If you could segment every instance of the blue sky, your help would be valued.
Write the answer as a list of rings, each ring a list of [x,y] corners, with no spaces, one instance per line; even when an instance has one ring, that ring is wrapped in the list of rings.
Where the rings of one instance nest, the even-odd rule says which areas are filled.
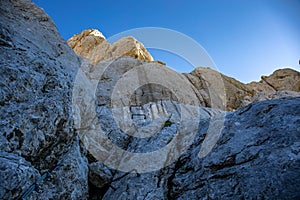
[[[118,1],[109,1],[91,0],[87,1],[67,0],[60,1],[56,0],[32,0],[38,5],[43,8],[52,18],[56,24],[60,33],[66,40],[76,33],[80,33],[83,29],[95,28],[101,31],[107,38],[124,31],[131,29],[143,27],[162,27],[178,31],[192,38],[204,47],[216,64],[220,72],[244,82],[258,81],[261,75],[268,75],[278,68],[290,67],[299,71],[300,67],[298,63],[300,56],[300,0],[185,0],[166,0],[138,1],[134,0]],[[192,70],[192,66],[183,59],[168,52],[149,49],[155,59],[165,61],[167,65],[180,72],[188,72]]]

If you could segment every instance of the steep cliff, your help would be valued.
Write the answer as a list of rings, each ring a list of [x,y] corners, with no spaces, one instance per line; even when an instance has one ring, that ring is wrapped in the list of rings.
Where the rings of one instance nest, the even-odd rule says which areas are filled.
[[[180,74],[153,60],[142,44],[132,38],[125,38],[111,45],[98,30],[85,30],[67,42],[60,37],[52,20],[44,11],[28,0],[2,0],[0,4],[0,135],[0,199],[180,199],[300,199],[300,171],[300,98],[296,97],[299,93],[299,72],[288,69],[280,70],[258,83],[244,84],[210,69],[198,68],[189,74]],[[290,97],[251,103],[260,92],[267,92],[267,99],[290,96]],[[68,44],[72,47],[81,58],[77,57]],[[215,84],[222,77],[221,85]],[[242,108],[233,112],[223,111]]]
[[[0,50],[1,54],[0,59],[0,119],[0,160],[0,199],[18,199],[35,183],[39,183],[46,176],[50,179],[40,186],[40,194],[35,189],[29,199],[85,199],[88,191],[87,170],[87,159],[80,151],[79,142],[75,141],[76,135],[73,127],[72,110],[71,104],[73,81],[80,64],[80,60],[59,35],[55,26],[50,17],[34,4],[27,0],[13,1],[5,0],[0,2]],[[47,171],[52,170],[51,174],[56,178],[51,179]]]

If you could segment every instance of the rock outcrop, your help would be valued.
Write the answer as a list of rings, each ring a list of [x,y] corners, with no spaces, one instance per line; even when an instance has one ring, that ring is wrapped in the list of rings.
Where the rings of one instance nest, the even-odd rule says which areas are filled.
[[[88,30],[74,36],[67,42],[60,37],[52,20],[44,11],[28,0],[2,0],[0,4],[0,81],[0,199],[120,199],[296,199],[300,199],[300,144],[299,73],[289,69],[280,70],[269,77],[264,77],[263,81],[246,85],[210,69],[198,68],[189,74],[180,74],[153,60],[142,44],[130,37],[122,39],[112,45],[108,44],[101,32],[94,30]],[[79,56],[88,60],[80,60],[68,45],[72,47]],[[234,112],[223,111],[242,108]],[[258,96],[264,91],[266,96]],[[221,80],[221,84],[213,84]]]
[[[228,96],[237,99],[244,99],[249,96],[249,103],[256,92],[246,85],[210,69],[198,68],[190,74],[176,75],[174,80],[188,80],[182,87],[189,91],[186,97],[190,101],[193,94],[196,99],[205,98],[195,104],[172,95],[172,90],[154,85],[143,85],[147,79],[140,77],[150,77],[154,69],[158,69],[162,77],[166,68],[158,63],[152,63],[131,58],[120,58],[110,62],[102,62],[95,66],[87,64],[80,69],[86,74],[78,79],[83,83],[78,96],[91,96],[87,90],[94,87],[96,99],[91,109],[89,99],[86,103],[80,99],[76,104],[80,107],[79,112],[82,118],[78,120],[81,127],[91,127],[95,116],[99,121],[94,125],[101,128],[112,144],[129,152],[145,153],[143,162],[127,162],[138,156],[133,154],[127,155],[124,151],[121,155],[108,147],[108,153],[100,153],[95,149],[89,149],[92,154],[89,178],[91,182],[90,199],[197,199],[252,199],[263,198],[298,199],[300,194],[297,190],[300,183],[296,178],[299,171],[299,137],[300,111],[297,106],[300,102],[300,98],[295,98],[296,94],[290,92],[278,91],[277,95],[286,97],[288,93],[292,98],[287,98],[251,104],[237,111],[229,113],[223,111],[199,106],[206,106],[205,97],[209,103],[209,92],[217,92],[219,88],[207,88],[219,77],[223,77],[225,92],[236,96]],[[168,153],[172,155],[181,155],[170,164],[171,158],[157,155],[158,160],[149,156],[148,152],[155,152],[171,143],[177,134],[181,134],[189,137],[177,141],[177,147]],[[107,144],[107,140],[101,141],[97,127],[92,129],[87,129],[85,135],[96,135],[92,140]],[[221,127],[221,132],[211,137],[212,129],[219,126],[223,119],[224,123]],[[151,162],[156,164],[162,168],[143,173],[152,167]],[[94,116],[86,117],[92,110],[96,111]],[[182,111],[187,110],[188,117],[184,119]],[[118,99],[113,99],[114,90],[118,95]],[[130,118],[137,113],[141,118]],[[83,136],[85,142],[91,138]],[[240,107],[242,102],[238,102],[235,106]],[[212,146],[204,144],[217,142]],[[120,173],[116,168],[126,171]],[[145,86],[137,88],[135,84]],[[159,161],[167,165],[160,166]],[[215,98],[222,100],[222,95]],[[93,86],[92,81],[99,82]],[[181,152],[183,146],[188,148]],[[91,146],[88,141],[85,146]],[[135,171],[129,171],[134,166]],[[194,138],[191,143],[190,137]],[[101,160],[104,155],[105,160]]]
[[[238,81],[233,78],[226,76],[216,71],[209,68],[203,68],[199,67],[194,70],[188,74],[186,73],[184,74],[200,93],[205,101],[207,107],[211,107],[210,103],[212,98],[222,98],[220,97],[213,97],[210,93],[208,88],[214,85],[217,78],[212,79],[208,77],[215,77],[219,76],[222,81],[224,85],[225,94],[226,98],[225,97],[226,106],[224,107],[227,111],[231,111],[239,109],[247,105],[252,102],[288,97],[295,97],[300,96],[300,73],[297,71],[288,68],[284,69],[277,70],[269,76],[262,76],[261,81],[257,82],[253,82],[246,84],[242,83]]]
[[[240,82],[233,78],[227,76],[209,68],[199,67],[189,73],[184,73],[184,75],[192,84],[194,90],[199,98],[199,101],[204,102],[204,105],[208,107],[213,107],[229,111],[237,110],[247,105],[252,102],[282,97],[299,96],[300,88],[300,77],[299,72],[291,69],[283,69],[277,70],[269,76],[262,76],[261,82],[253,82],[246,84]],[[111,45],[106,40],[100,31],[93,29],[85,30],[80,34],[76,34],[68,40],[69,46],[80,56],[89,60],[94,65],[105,60],[113,60],[122,57],[132,57],[140,60],[149,61],[153,61],[153,59],[142,44],[132,37],[127,37],[123,38]],[[216,82],[219,82],[216,88]]]
[[[222,102],[226,104],[222,107],[218,107],[221,109],[230,111],[235,110],[244,106],[251,101],[245,103],[254,93],[252,89],[246,85],[234,79],[224,75],[214,70],[207,68],[198,67],[189,74],[184,74],[189,80],[192,84],[199,92],[202,96],[205,101],[207,107],[212,107],[211,102],[212,102],[212,98],[216,99],[221,99],[223,98]],[[219,87],[220,90],[224,92],[215,90],[210,91],[216,83],[216,80],[220,80]],[[214,97],[213,94],[219,95]]]
[[[95,65],[101,61],[111,59],[116,59],[120,57],[133,57],[137,59],[142,60],[153,61],[151,54],[146,50],[142,43],[141,43],[132,37],[124,37],[112,44],[109,44],[105,38],[102,33],[97,30],[93,29],[85,30],[80,34],[76,34],[68,40],[69,46],[75,51],[77,55],[86,59],[89,59],[91,63]]]
[[[271,75],[267,76],[263,76],[261,77],[261,81],[257,82],[252,82],[248,84],[248,85],[254,89],[256,93],[261,92],[272,92],[286,90],[291,91],[300,92],[300,74],[299,72],[292,69],[286,68],[285,69],[281,69],[274,71]]]
[[[88,190],[87,185],[87,159],[79,150],[78,141],[70,154],[66,155],[76,136],[73,125],[71,101],[74,77],[80,65],[80,60],[58,33],[56,28],[50,17],[42,10],[28,0],[13,1],[3,0],[0,4],[0,42],[0,89],[0,149],[1,153],[0,182],[0,199],[12,199],[19,198],[50,169],[55,167],[60,160],[65,158],[64,163],[53,172],[54,178],[43,183],[39,195],[35,190],[27,199],[86,199]]]
[[[299,177],[300,143],[299,129],[300,119],[300,111],[298,107],[300,98],[280,99],[255,103],[233,113],[227,113],[224,127],[218,141],[210,153],[204,158],[199,157],[210,122],[215,113],[203,116],[198,125],[197,129],[193,130],[193,126],[189,126],[189,131],[197,131],[194,142],[186,152],[174,163],[162,169],[147,173],[126,173],[113,170],[104,172],[92,168],[92,173],[95,173],[94,177],[98,176],[104,178],[98,178],[99,182],[95,181],[91,198],[95,199],[100,196],[105,199],[223,199],[298,199],[300,195],[298,189],[300,185]],[[128,143],[128,140],[123,140],[118,145],[131,151],[136,150],[145,150],[150,151],[149,147],[159,147],[161,140],[154,140],[153,138],[143,141]],[[174,124],[169,127],[165,127],[158,134],[163,133],[164,137],[172,136],[178,127]],[[109,112],[102,111],[101,117],[109,119]],[[117,141],[119,134],[111,139]],[[102,166],[94,162],[94,166]],[[187,126],[190,122],[183,122]],[[115,129],[111,125],[109,129]],[[205,111],[200,109],[200,113]]]
[[[277,70],[270,75],[271,76],[263,76],[261,77],[261,81],[257,82],[252,82],[246,85],[248,86],[254,90],[255,95],[253,96],[251,101],[254,102],[265,100],[267,100],[288,97],[295,97],[300,96],[300,74],[299,72],[292,69],[286,68],[285,69],[281,69]]]

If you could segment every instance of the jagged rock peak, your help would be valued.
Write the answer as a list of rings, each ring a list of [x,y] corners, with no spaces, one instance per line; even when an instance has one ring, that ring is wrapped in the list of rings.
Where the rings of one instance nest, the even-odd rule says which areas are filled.
[[[89,35],[91,35],[104,38],[105,39],[104,35],[98,30],[96,29],[90,29],[87,31],[90,31]]]
[[[89,29],[82,31],[80,34],[76,34],[71,37],[68,41],[69,46],[73,49],[78,46],[80,46],[80,43],[85,42],[87,42],[84,40],[91,40],[100,41],[104,39],[106,39],[103,34],[99,31],[95,29]]]
[[[279,69],[273,72],[271,75],[267,76],[261,76],[261,81],[257,82],[252,82],[248,84],[248,85],[252,87],[258,92],[267,91],[271,91],[273,92],[281,90],[288,90],[298,92],[300,92],[300,72],[297,71],[289,68],[285,68],[283,69]]]
[[[274,71],[271,75],[267,76],[262,76],[260,82],[253,82],[246,84],[242,83],[235,79],[227,76],[216,71],[210,68],[198,67],[188,74],[184,74],[200,93],[205,101],[207,107],[211,107],[211,102],[212,98],[216,99],[220,99],[225,98],[226,102],[225,110],[231,111],[242,108],[252,102],[281,98],[286,97],[300,97],[300,73],[297,71],[289,68],[281,69]],[[225,90],[226,96],[218,91],[213,86],[217,83],[220,78],[222,80],[219,89],[220,91]],[[215,91],[216,96],[211,96],[211,91]]]
[[[92,36],[99,37],[105,39],[106,39],[104,35],[99,30],[95,29],[88,29],[83,31],[79,34],[76,34],[71,37],[73,38],[80,39],[80,38],[88,36]]]
[[[68,42],[69,46],[74,50],[77,55],[84,58],[89,59],[92,64],[96,64],[103,60],[119,58],[120,57],[133,57],[140,60],[153,61],[151,54],[147,51],[143,44],[131,36],[122,38],[114,43],[113,44],[109,44],[101,32],[95,29],[83,30],[80,34],[76,34],[69,39]]]

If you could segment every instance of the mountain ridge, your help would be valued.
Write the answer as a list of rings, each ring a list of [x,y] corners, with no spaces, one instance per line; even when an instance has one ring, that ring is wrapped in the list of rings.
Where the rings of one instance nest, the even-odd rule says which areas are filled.
[[[29,200],[62,199],[82,200],[87,199],[206,199],[279,199],[298,200],[300,196],[300,166],[300,118],[300,97],[288,97],[251,103],[237,111],[229,112],[219,109],[206,107],[205,98],[210,102],[210,91],[218,92],[218,88],[209,88],[209,83],[222,75],[208,70],[204,74],[200,69],[188,77],[196,83],[190,84],[185,75],[174,72],[158,62],[146,61],[132,57],[121,57],[111,61],[102,61],[96,65],[77,56],[59,34],[51,18],[41,9],[29,0],[1,0],[0,5],[0,131],[0,199],[25,199]],[[156,80],[166,84],[146,84],[132,92],[130,83],[146,83],[135,78],[139,76],[144,77],[145,71],[156,77],[157,72],[162,74]],[[278,87],[272,81],[278,78],[289,83],[288,89],[298,88],[298,72],[292,77],[276,73],[274,78],[263,78],[274,87]],[[228,78],[227,90],[239,91],[239,83]],[[181,89],[182,85],[188,88],[179,95],[172,96],[172,89]],[[123,94],[112,100],[113,89],[118,87]],[[130,77],[119,85],[117,83],[127,72],[133,72]],[[278,90],[276,95],[285,96],[284,90]],[[128,101],[137,104],[141,102],[145,105],[127,105]],[[213,94],[222,103],[223,97]],[[169,144],[173,144],[173,148],[168,150]],[[133,54],[138,53],[135,45]],[[97,141],[88,136],[96,136]],[[148,173],[139,173],[144,169]],[[115,107],[109,104],[121,105]]]
[[[208,85],[212,85],[216,82],[218,78],[222,78],[224,84],[223,88],[226,94],[226,106],[220,105],[217,107],[226,110],[231,111],[239,109],[247,105],[252,102],[269,99],[278,98],[282,98],[286,96],[300,96],[300,72],[288,68],[276,70],[268,76],[261,76],[261,80],[259,82],[243,83],[231,77],[229,77],[215,70],[208,67],[198,67],[189,73],[182,73],[198,91],[197,96],[201,95],[200,101],[204,100],[206,106],[211,107],[211,100]],[[149,62],[153,62],[154,60],[143,44],[132,37],[128,37],[122,38],[110,46],[100,31],[92,29],[82,31],[80,34],[76,34],[68,40],[68,45],[74,50],[77,55],[87,59],[94,65],[96,65],[102,61],[115,59],[119,57],[130,57]],[[88,32],[97,32],[102,36],[89,35]],[[215,76],[211,79],[205,79],[204,76]],[[214,98],[222,99],[224,97],[219,96]],[[115,54],[114,49],[119,49]],[[277,92],[279,91],[286,91],[284,92]]]

